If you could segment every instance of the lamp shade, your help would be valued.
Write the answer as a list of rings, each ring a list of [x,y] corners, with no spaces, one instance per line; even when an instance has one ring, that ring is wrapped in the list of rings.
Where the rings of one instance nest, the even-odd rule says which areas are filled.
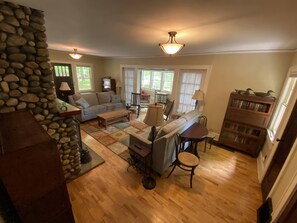
[[[195,90],[195,92],[193,96],[192,95],[192,99],[199,101],[203,101],[204,99],[204,93],[200,90]]]
[[[74,53],[70,53],[69,55],[74,59],[79,59],[83,56],[81,54],[77,53],[77,49],[74,49]]]
[[[160,126],[164,124],[163,111],[163,107],[161,105],[155,104],[151,104],[148,106],[148,110],[145,117],[143,121],[144,123],[150,126]]]
[[[122,85],[121,81],[117,80],[116,81],[116,87],[121,87]]]
[[[59,90],[62,91],[70,91],[71,89],[69,86],[67,82],[61,82],[61,84]]]

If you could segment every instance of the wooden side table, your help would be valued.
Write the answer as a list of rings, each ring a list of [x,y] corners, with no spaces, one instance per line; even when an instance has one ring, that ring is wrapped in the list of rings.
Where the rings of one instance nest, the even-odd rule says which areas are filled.
[[[131,158],[129,161],[129,165],[127,169],[131,166],[133,166],[138,169],[141,170],[143,169],[144,173],[144,177],[146,175],[148,163],[151,162],[151,148],[149,148],[139,144],[134,144],[129,146],[129,150]]]
[[[195,155],[199,157],[197,150],[197,144],[202,141],[206,138],[208,134],[208,130],[205,126],[198,123],[194,123],[186,130],[180,135],[184,147],[186,142],[190,141],[193,151],[192,151]]]

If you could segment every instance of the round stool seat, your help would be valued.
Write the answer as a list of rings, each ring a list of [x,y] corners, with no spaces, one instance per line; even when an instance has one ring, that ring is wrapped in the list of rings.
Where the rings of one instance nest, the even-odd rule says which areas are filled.
[[[181,164],[186,166],[191,167],[198,166],[200,161],[199,161],[198,157],[193,154],[189,152],[182,152],[178,154],[178,159]]]

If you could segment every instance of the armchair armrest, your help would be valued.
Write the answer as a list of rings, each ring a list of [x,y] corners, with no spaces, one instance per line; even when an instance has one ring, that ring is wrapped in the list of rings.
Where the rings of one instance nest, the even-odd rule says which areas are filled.
[[[151,141],[147,140],[147,139],[140,136],[135,133],[130,133],[130,138],[129,145],[137,144],[142,145],[145,147],[150,147],[151,145]]]

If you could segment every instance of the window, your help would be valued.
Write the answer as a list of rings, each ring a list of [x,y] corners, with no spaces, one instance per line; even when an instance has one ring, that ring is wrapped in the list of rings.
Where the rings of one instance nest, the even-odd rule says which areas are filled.
[[[171,92],[173,83],[174,73],[173,71],[155,70],[141,70],[141,89],[152,90],[150,91],[158,90],[167,92]]]
[[[179,100],[177,112],[188,112],[194,109],[195,107],[195,100],[191,99],[195,91],[201,88],[202,80],[205,72],[202,70],[181,70],[181,77],[180,81],[181,81],[180,85]]]
[[[279,102],[277,106],[272,119],[270,125],[268,133],[270,140],[273,141],[276,133],[280,124],[289,102],[291,96],[296,83],[297,78],[295,77],[289,77],[284,85],[284,88],[281,95],[279,99]]]
[[[76,73],[78,85],[78,90],[81,91],[88,91],[93,90],[92,77],[92,71],[90,66],[85,66],[77,65],[76,68]]]
[[[70,68],[69,66],[71,65],[65,65],[59,64],[61,65],[55,64],[53,64],[54,69],[54,73],[56,77],[70,77]]]

